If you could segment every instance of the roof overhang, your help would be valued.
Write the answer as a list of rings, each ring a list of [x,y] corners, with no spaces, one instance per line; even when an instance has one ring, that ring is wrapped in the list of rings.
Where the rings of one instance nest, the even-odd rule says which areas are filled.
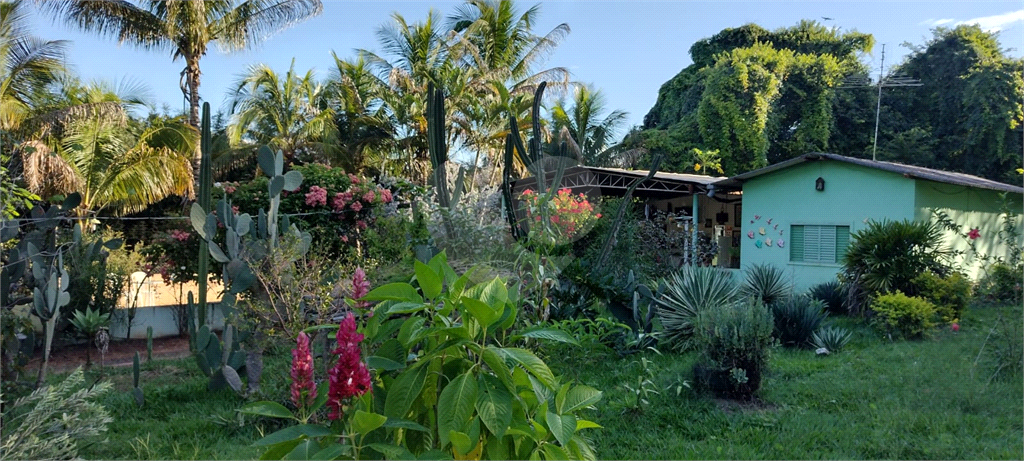
[[[564,170],[560,186],[582,191],[589,189],[603,196],[623,196],[630,185],[636,180],[645,178],[649,174],[649,170],[633,170],[580,166],[573,166]],[[664,199],[696,194],[707,194],[711,189],[727,193],[731,188],[718,186],[720,182],[727,179],[701,175],[657,172],[654,176],[640,183],[634,192],[635,196]],[[513,188],[518,192],[531,188],[536,188],[536,177],[527,177],[515,181]],[[553,181],[556,171],[549,171],[545,176],[548,181]]]

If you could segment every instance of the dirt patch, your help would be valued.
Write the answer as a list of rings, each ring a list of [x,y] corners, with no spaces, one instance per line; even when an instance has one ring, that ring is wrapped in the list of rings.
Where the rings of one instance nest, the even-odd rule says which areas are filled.
[[[71,371],[80,366],[85,366],[87,359],[87,347],[94,366],[98,366],[101,358],[99,351],[92,345],[80,344],[78,345],[68,345],[56,350],[51,351],[50,362],[48,370],[54,373],[61,373]],[[111,342],[107,352],[103,358],[103,366],[110,367],[131,366],[135,352],[139,352],[141,360],[145,361],[147,356],[146,339],[132,339]],[[174,359],[186,357],[190,354],[188,338],[180,337],[169,337],[153,339],[153,359]],[[37,371],[42,361],[42,354],[40,350],[35,355],[24,368],[26,373],[32,374]]]

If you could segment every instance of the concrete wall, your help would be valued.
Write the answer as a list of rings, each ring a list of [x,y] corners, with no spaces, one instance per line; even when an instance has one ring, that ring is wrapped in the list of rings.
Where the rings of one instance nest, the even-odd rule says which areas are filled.
[[[771,264],[786,270],[797,292],[801,292],[819,283],[835,280],[840,268],[839,264],[796,262],[790,261],[789,244],[791,225],[827,225],[850,226],[851,233],[865,228],[867,220],[892,220],[913,219],[915,215],[915,181],[894,173],[833,161],[824,160],[804,163],[748,180],[743,186],[741,241],[741,269],[745,271],[755,264]],[[824,191],[817,191],[814,184],[819,177],[825,180]],[[778,239],[784,240],[783,248],[778,246]],[[769,237],[773,241],[770,246],[765,243]],[[757,241],[762,241],[761,247],[755,246]],[[765,234],[759,233],[763,227]]]
[[[134,317],[131,321],[131,339],[146,339],[147,327],[152,325],[154,338],[178,336],[183,333],[178,330],[178,318],[184,311],[177,306],[155,306],[137,308]],[[127,338],[130,309],[116,309],[111,317],[110,331],[112,338],[117,339]],[[215,330],[224,328],[224,318],[222,312],[216,304],[209,304],[207,315],[211,328]]]
[[[979,253],[991,256],[1008,257],[1009,245],[998,237],[1004,223],[1002,210],[1004,205],[1018,214],[1014,224],[1018,232],[1018,236],[1024,235],[1024,224],[1022,224],[1022,195],[1007,193],[1004,199],[999,192],[922,180],[917,180],[915,192],[916,219],[937,221],[931,210],[940,210],[946,213],[953,221],[961,226],[963,232],[959,235],[951,231],[944,231],[944,243],[952,250],[966,252],[955,260],[971,279],[976,279],[984,274],[985,266],[969,250],[969,240],[963,237],[963,233],[975,228],[979,229],[980,237],[973,241]]]

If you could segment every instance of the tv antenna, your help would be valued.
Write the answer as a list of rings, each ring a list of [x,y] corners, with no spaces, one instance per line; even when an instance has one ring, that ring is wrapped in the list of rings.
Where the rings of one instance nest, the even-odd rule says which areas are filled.
[[[879,78],[873,85],[868,77],[852,78],[845,81],[837,88],[863,88],[877,86],[877,94],[876,115],[872,154],[872,160],[876,161],[877,144],[879,127],[881,98],[882,94],[882,88],[895,87],[918,87],[923,85],[920,80],[900,75],[895,75],[885,76],[884,71],[885,45],[883,43],[882,48]]]

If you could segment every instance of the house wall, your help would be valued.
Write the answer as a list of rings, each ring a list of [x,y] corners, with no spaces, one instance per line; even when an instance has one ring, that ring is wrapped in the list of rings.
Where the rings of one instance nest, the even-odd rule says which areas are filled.
[[[867,220],[889,219],[894,220],[911,219],[915,218],[915,181],[897,174],[855,165],[825,160],[804,163],[753,178],[743,184],[743,194],[741,238],[741,269],[745,271],[755,264],[771,264],[786,270],[797,293],[819,283],[835,280],[840,268],[839,264],[791,262],[789,250],[790,225],[849,225],[851,234],[864,228]],[[815,191],[815,180],[820,177],[825,181],[824,191]],[[777,242],[781,238],[785,244],[781,249]],[[766,245],[768,237],[773,241],[771,246]],[[765,235],[760,234],[760,228],[765,228]],[[762,240],[761,248],[754,243]]]
[[[947,184],[924,180],[916,180],[915,196],[916,220],[938,221],[932,210],[939,210],[946,213],[953,222],[961,226],[962,232],[944,231],[944,243],[952,250],[965,252],[954,260],[966,273],[969,277],[976,280],[984,274],[984,265],[969,248],[969,240],[962,235],[974,227],[980,231],[980,237],[973,241],[979,254],[997,257],[1007,258],[1010,246],[998,236],[1004,224],[1002,209],[1014,210],[1018,215],[1013,223],[1018,233],[1018,245],[1022,244],[1019,237],[1024,233],[1024,226],[1020,215],[1022,211],[1022,198],[1020,194],[1007,193],[1004,200],[1001,192]]]

